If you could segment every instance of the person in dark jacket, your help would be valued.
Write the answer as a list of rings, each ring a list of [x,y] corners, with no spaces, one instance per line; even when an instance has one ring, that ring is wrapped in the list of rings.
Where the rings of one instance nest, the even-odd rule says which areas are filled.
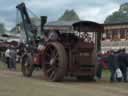
[[[127,71],[127,57],[128,57],[125,51],[125,49],[122,49],[118,57],[119,65],[120,70],[121,69],[123,76],[124,81],[126,82],[127,80],[126,81],[127,77],[127,73],[126,75]]]
[[[121,53],[122,50],[120,48],[116,53],[115,51],[114,58],[114,62],[116,63],[114,63],[116,66],[115,65],[116,69],[115,80],[117,80],[119,82],[123,81],[122,80],[122,72],[120,68],[120,62],[119,57]]]
[[[102,75],[103,66],[102,65],[102,58],[103,58],[101,53],[98,53],[97,58],[97,64],[98,62],[97,66],[96,77],[97,79],[101,79]]]
[[[128,82],[128,54],[127,52],[125,56],[126,60],[126,82]]]
[[[108,55],[107,61],[108,61],[109,68],[111,73],[110,77],[110,81],[113,82],[115,81],[115,73],[118,66],[117,63],[117,54],[116,54],[112,51],[110,51]]]

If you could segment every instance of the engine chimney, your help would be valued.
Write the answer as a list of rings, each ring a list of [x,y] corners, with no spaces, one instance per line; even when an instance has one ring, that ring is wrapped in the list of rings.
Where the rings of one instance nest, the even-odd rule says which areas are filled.
[[[42,16],[40,17],[41,19],[41,32],[43,32],[45,23],[47,22],[47,16]]]

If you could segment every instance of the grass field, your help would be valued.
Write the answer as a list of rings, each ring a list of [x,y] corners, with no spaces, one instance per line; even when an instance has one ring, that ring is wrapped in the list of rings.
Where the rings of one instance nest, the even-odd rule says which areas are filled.
[[[18,68],[18,71],[16,72],[10,71],[6,69],[6,66],[1,63],[0,66],[0,96],[128,96],[128,84],[126,83],[110,83],[108,80],[109,75],[109,71],[104,71],[103,76],[104,74],[103,80],[98,81],[94,82],[82,82],[75,80],[64,80],[63,82],[57,83],[49,82],[45,80],[43,80],[42,72],[35,72],[32,78],[26,78],[22,76],[21,71],[20,73]],[[20,68],[19,66],[17,67]]]

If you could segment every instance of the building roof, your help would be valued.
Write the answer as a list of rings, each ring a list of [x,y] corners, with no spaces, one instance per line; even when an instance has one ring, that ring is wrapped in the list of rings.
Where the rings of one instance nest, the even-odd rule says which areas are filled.
[[[114,25],[128,25],[128,22],[120,22],[118,23],[108,23],[104,24],[105,26]]]
[[[79,20],[74,20],[76,21],[52,21],[45,24],[45,26],[73,26],[71,25]]]
[[[85,32],[89,31],[96,32],[103,32],[104,31],[104,27],[103,24],[100,24],[96,22],[90,21],[78,21],[80,22],[75,22],[73,25],[74,30]]]

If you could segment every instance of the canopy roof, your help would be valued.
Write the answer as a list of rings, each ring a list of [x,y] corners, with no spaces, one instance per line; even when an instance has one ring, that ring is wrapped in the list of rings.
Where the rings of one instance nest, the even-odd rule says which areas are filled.
[[[104,32],[104,26],[101,24],[95,22],[89,21],[77,21],[79,22],[75,22],[73,25],[73,29],[76,31],[83,32]]]

